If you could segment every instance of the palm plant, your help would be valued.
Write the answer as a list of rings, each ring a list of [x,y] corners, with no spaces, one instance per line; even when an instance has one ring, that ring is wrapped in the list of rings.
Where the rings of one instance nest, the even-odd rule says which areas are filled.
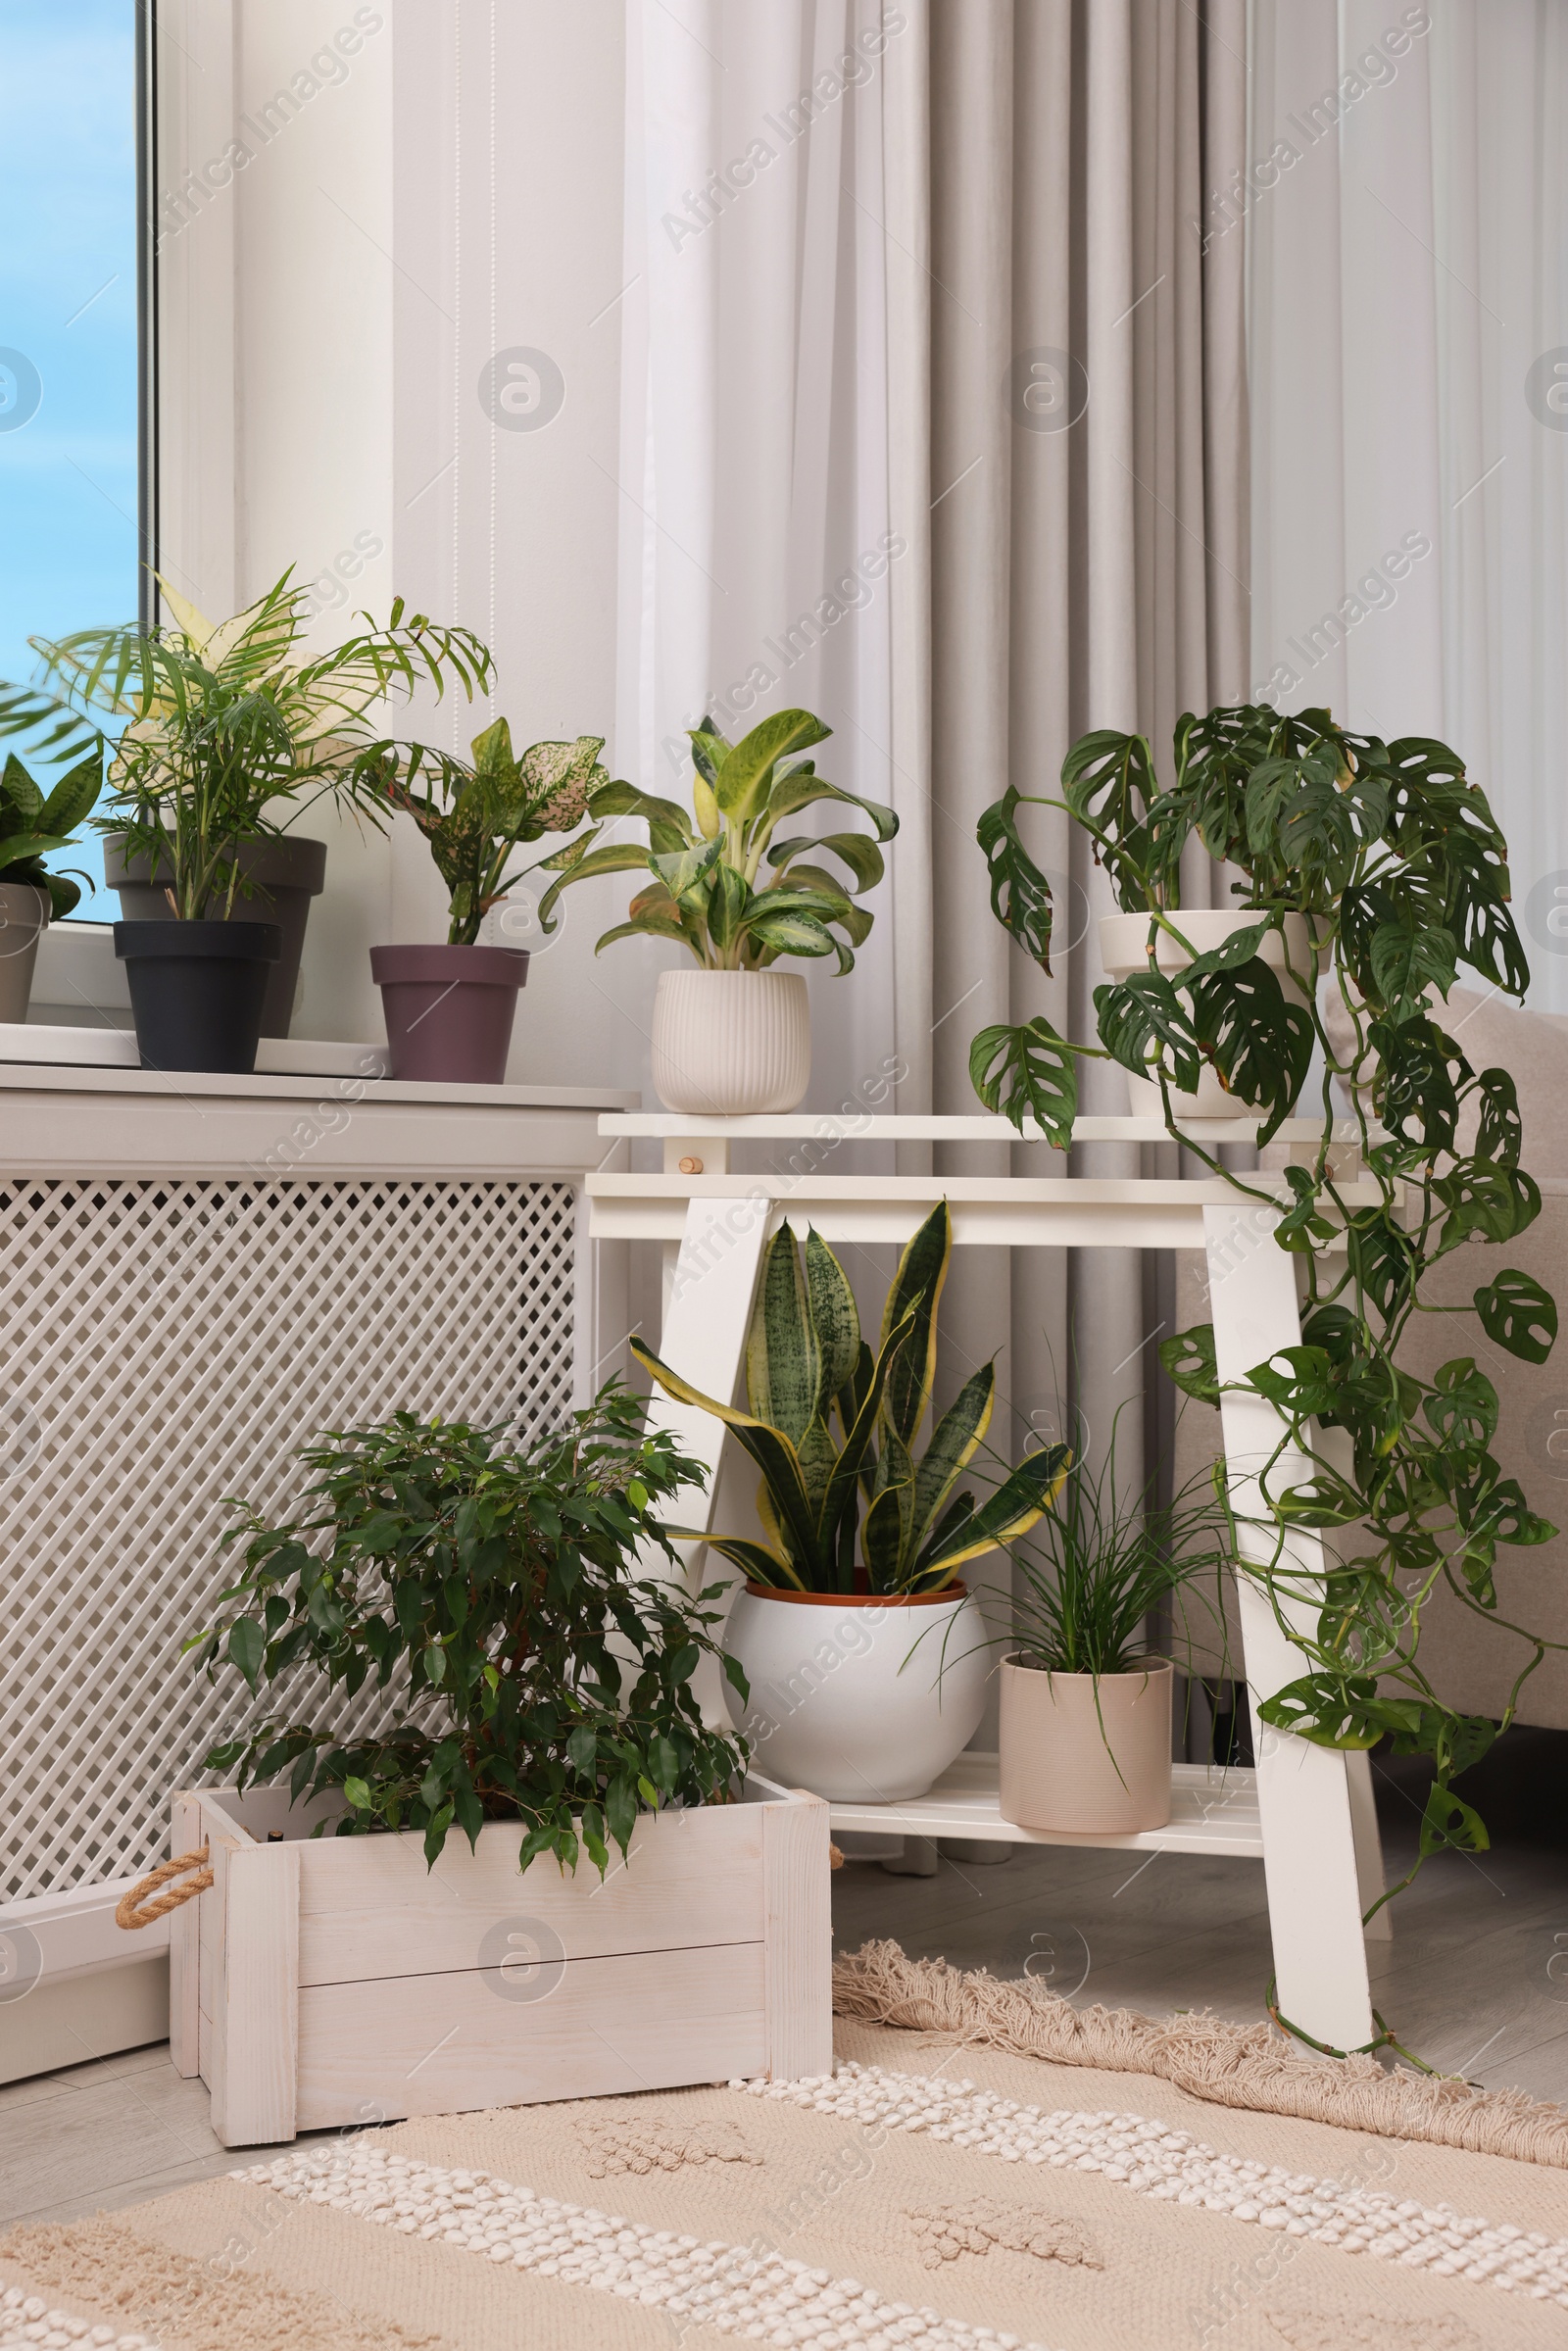
[[[694,755],[693,811],[617,780],[597,788],[587,804],[595,827],[542,862],[558,874],[538,908],[545,930],[561,893],[574,883],[612,871],[645,870],[654,878],[632,901],[627,920],[602,935],[598,950],[618,939],[638,935],[679,940],[705,970],[753,971],[768,967],[783,954],[821,958],[836,953],[840,974],[849,972],[873,919],[854,899],[883,879],[881,846],[899,830],[893,809],[850,793],[817,775],[810,750],[832,731],[807,710],[789,709],[762,721],[738,744],[730,745],[709,717],[689,733]],[[869,816],[875,837],[849,830],[813,837],[774,838],[785,819],[823,800],[858,807]],[[649,843],[600,841],[609,821],[627,814],[647,822]],[[814,859],[825,850],[849,871],[848,883]]]
[[[472,764],[437,748],[382,742],[363,753],[358,773],[393,807],[411,814],[425,838],[450,898],[450,945],[475,945],[486,912],[506,897],[522,875],[506,871],[513,850],[550,833],[570,832],[582,819],[592,795],[615,787],[598,759],[605,738],[582,736],[573,741],[543,741],[514,756],[508,721],[501,717],[472,741]]]
[[[885,1305],[878,1353],[861,1338],[853,1291],[838,1259],[812,1229],[802,1255],[787,1222],[768,1246],[747,1349],[748,1413],[704,1396],[634,1340],[633,1352],[670,1396],[721,1418],[761,1472],[758,1510],[769,1542],[706,1538],[752,1581],[778,1590],[908,1595],[943,1589],[960,1564],[1016,1539],[1038,1521],[1067,1469],[1067,1448],[1056,1445],[1032,1455],[982,1502],[956,1487],[986,1434],[995,1402],[995,1369],[989,1362],[970,1377],[916,1459],[914,1445],[931,1399],[936,1364],[938,1307],[953,1247],[950,1212],[944,1200],[906,1246]]]
[[[78,763],[108,757],[116,813],[93,821],[166,873],[170,910],[177,919],[200,919],[216,906],[228,914],[243,884],[235,857],[239,843],[283,832],[268,811],[275,802],[356,795],[361,756],[372,740],[368,714],[387,697],[456,678],[469,698],[491,678],[490,654],[469,630],[435,625],[395,600],[388,619],[307,661],[297,657],[309,597],[284,575],[263,598],[218,626],[165,582],[159,582],[172,621],[148,631],[129,625],[89,629],[59,640],[31,639],[41,665],[32,687],[0,686],[0,734],[28,742],[41,757]]]

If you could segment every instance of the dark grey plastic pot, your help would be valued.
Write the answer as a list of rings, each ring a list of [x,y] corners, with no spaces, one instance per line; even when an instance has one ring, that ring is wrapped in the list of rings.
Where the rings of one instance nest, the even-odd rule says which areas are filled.
[[[255,885],[249,895],[237,895],[231,920],[275,925],[282,941],[277,960],[269,971],[260,1034],[285,1038],[289,1033],[311,899],[323,890],[326,845],[317,840],[285,836],[240,843],[236,858],[241,874]],[[149,857],[126,857],[122,836],[109,835],[104,840],[105,884],[119,893],[122,918],[127,921],[171,919],[164,882],[172,869],[159,859],[161,879],[155,880]]]
[[[372,975],[382,994],[392,1078],[469,1083],[501,1083],[505,1077],[517,993],[525,983],[529,959],[527,951],[477,946],[420,945],[371,948]]]
[[[169,918],[115,923],[115,954],[124,964],[142,1068],[242,1073],[254,1072],[267,982],[280,952],[280,930],[277,924],[240,921],[185,921]]]

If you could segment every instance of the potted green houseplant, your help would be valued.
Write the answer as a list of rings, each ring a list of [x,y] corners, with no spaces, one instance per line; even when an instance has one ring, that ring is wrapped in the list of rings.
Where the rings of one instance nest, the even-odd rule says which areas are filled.
[[[130,892],[151,891],[158,914],[115,925],[116,954],[124,961],[144,1066],[249,1071],[270,997],[272,1028],[286,1030],[298,970],[283,963],[283,920],[255,920],[276,890],[303,894],[289,908],[291,932],[302,939],[305,906],[325,855],[319,844],[302,844],[297,871],[274,809],[291,816],[322,796],[354,797],[360,757],[372,735],[367,714],[387,697],[456,677],[469,695],[490,678],[489,654],[467,630],[439,627],[396,603],[388,619],[311,659],[298,658],[298,640],[307,622],[306,594],[285,576],[253,605],[216,627],[164,581],[159,582],[171,620],[145,633],[135,626],[88,629],[56,642],[35,638],[41,672],[33,690],[5,689],[0,730],[108,759],[114,813],[93,820],[109,841],[109,872]]]
[[[907,1244],[887,1298],[877,1354],[861,1337],[853,1291],[838,1259],[813,1230],[801,1252],[787,1223],[768,1245],[747,1352],[748,1412],[706,1397],[634,1340],[633,1352],[669,1396],[718,1416],[761,1471],[759,1511],[767,1540],[708,1538],[747,1578],[731,1605],[724,1651],[743,1671],[728,1701],[776,1778],[831,1798],[895,1801],[923,1793],[975,1733],[985,1704],[984,1620],[956,1569],[1026,1533],[1049,1504],[1069,1458],[1061,1445],[1035,1452],[979,1502],[959,1484],[986,1433],[995,1400],[994,1365],[978,1369],[915,1452],[935,1378],[938,1307],[952,1250],[951,1214],[942,1200]]]
[[[1328,711],[1243,707],[1178,722],[1176,785],[1160,791],[1143,738],[1088,737],[1067,756],[1062,800],[1088,830],[1148,948],[1144,968],[1096,990],[1098,1047],[1065,1041],[1044,1020],[984,1031],[971,1048],[971,1075],[986,1104],[1070,1141],[1080,1054],[1104,1054],[1158,1086],[1169,1131],[1178,1132],[1177,1099],[1213,1071],[1227,1109],[1255,1113],[1262,1142],[1292,1113],[1316,1052],[1322,1071],[1316,1132],[1271,1188],[1182,1138],[1302,1263],[1301,1346],[1252,1368],[1240,1386],[1275,1406],[1282,1435],[1260,1483],[1275,1566],[1248,1564],[1301,1654],[1302,1673],[1258,1708],[1263,1723],[1334,1748],[1366,1748],[1382,1739],[1433,1761],[1419,1852],[1485,1845],[1485,1827],[1451,1785],[1512,1720],[1521,1687],[1552,1643],[1517,1625],[1521,1668],[1500,1723],[1460,1714],[1432,1684],[1419,1657],[1423,1612],[1440,1586],[1475,1614],[1503,1624],[1501,1550],[1553,1535],[1490,1450],[1499,1399],[1477,1357],[1461,1354],[1419,1379],[1399,1359],[1429,1267],[1463,1246],[1503,1247],[1538,1215],[1541,1192],[1524,1167],[1516,1088],[1503,1068],[1474,1069],[1440,1010],[1461,963],[1500,993],[1522,999],[1530,972],[1508,906],[1506,845],[1486,799],[1451,749],[1426,738],[1383,739],[1339,728]],[[1049,969],[1052,897],[1017,831],[1018,795],[1010,791],[980,822],[996,912],[1012,937]],[[1507,1266],[1472,1292],[1484,1342],[1529,1362],[1544,1362],[1557,1335],[1557,1304],[1537,1280]],[[1203,950],[1176,896],[1180,847],[1190,838],[1243,867],[1247,905],[1222,946]],[[1284,1610],[1294,1587],[1283,1540],[1292,1527],[1348,1531],[1348,1561],[1330,1563],[1314,1627]],[[1159,1355],[1180,1389],[1213,1403],[1220,1396],[1212,1325],[1163,1340]],[[1374,1200],[1348,1198],[1339,1174],[1343,1088]],[[1337,1045],[1311,984],[1316,966],[1345,1002],[1348,1039]],[[1309,926],[1310,955],[1292,948],[1294,921]],[[1288,994],[1277,973],[1288,964],[1302,987]]]
[[[234,1683],[245,1728],[206,1757],[233,1782],[174,1796],[175,1850],[208,1876],[186,1879],[171,1957],[176,2063],[210,2081],[215,2128],[226,2145],[291,2138],[296,2131],[396,2116],[707,2082],[730,2071],[818,2072],[831,2063],[826,1806],[746,1777],[746,1741],[704,1722],[690,1676],[712,1642],[713,1592],[690,1598],[646,1562],[673,1556],[659,1509],[701,1472],[668,1435],[644,1432],[642,1401],[612,1383],[564,1425],[539,1434],[399,1414],[374,1427],[326,1435],[303,1453],[312,1478],[299,1513],[280,1519],[243,1507],[229,1536],[238,1570],[189,1648],[201,1669]],[[121,1925],[140,1925],[139,1895],[123,1904]]]
[[[50,919],[71,913],[82,895],[74,878],[46,870],[43,857],[68,846],[97,801],[102,785],[102,757],[92,750],[45,795],[13,752],[0,770],[0,1022],[25,1022],[39,937]],[[4,722],[4,707],[0,704],[0,728]]]
[[[1021,1826],[1057,1832],[1118,1834],[1160,1828],[1171,1816],[1173,1662],[1150,1651],[1150,1619],[1167,1614],[1172,1645],[1179,1645],[1200,1579],[1213,1578],[1215,1592],[1207,1613],[1223,1628],[1221,1580],[1235,1552],[1227,1512],[1211,1482],[1204,1479],[1161,1503],[1154,1474],[1133,1493],[1118,1479],[1115,1428],[1099,1461],[1074,1461],[1052,1509],[1014,1551],[1012,1587],[1001,1596],[1010,1626],[1001,1669],[1000,1768],[1002,1814]]]
[[[380,743],[363,758],[359,770],[391,808],[410,813],[425,839],[449,896],[450,921],[447,944],[378,946],[371,950],[372,973],[382,992],[393,1077],[499,1084],[505,1075],[517,993],[525,982],[529,958],[525,949],[478,943],[489,910],[504,904],[525,869],[508,872],[514,851],[550,833],[570,832],[580,823],[592,794],[613,786],[598,759],[604,738],[539,742],[514,755],[508,721],[501,717],[473,740],[471,763],[429,746]]]
[[[558,874],[538,909],[545,928],[563,889],[600,874],[640,869],[653,877],[633,899],[627,920],[603,935],[598,948],[631,935],[669,939],[685,945],[694,965],[661,973],[653,1007],[653,1075],[660,1098],[669,1109],[715,1114],[792,1109],[807,1092],[810,1063],[809,1003],[803,978],[774,968],[781,956],[836,957],[839,974],[848,972],[872,924],[871,913],[854,902],[884,875],[881,847],[899,828],[893,809],[850,794],[817,775],[811,752],[832,731],[807,710],[786,710],[764,720],[733,746],[709,718],[693,731],[693,809],[615,781],[597,790],[588,806],[594,828],[543,862]],[[858,807],[871,819],[872,836],[857,831],[782,838],[779,828],[805,808],[825,801]],[[647,825],[647,844],[601,840],[607,824],[629,815]],[[847,881],[817,860],[822,851],[841,861]]]

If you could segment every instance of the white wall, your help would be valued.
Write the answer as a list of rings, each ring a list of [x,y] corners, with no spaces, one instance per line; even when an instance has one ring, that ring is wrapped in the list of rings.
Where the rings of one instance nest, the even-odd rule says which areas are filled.
[[[359,607],[383,615],[394,592],[436,618],[467,622],[496,652],[499,690],[488,707],[422,708],[417,729],[457,746],[504,711],[517,740],[612,730],[614,658],[623,79],[619,0],[478,0],[439,9],[408,0],[189,0],[162,11],[166,189],[238,140],[249,157],[164,245],[165,548],[170,576],[209,612],[254,598],[292,562],[322,601],[314,635],[329,643]],[[326,892],[312,912],[297,1035],[380,1036],[368,952],[372,943],[444,937],[443,895],[423,845],[407,818],[386,838],[314,810],[303,827],[330,840]],[[560,936],[537,955],[519,1010],[511,1073],[516,1078],[639,1083],[648,976],[639,953],[594,964],[592,941],[621,913],[625,893],[608,882],[576,892]],[[560,410],[540,429],[500,429],[480,403],[481,374],[494,353],[521,346],[546,353],[562,373]]]

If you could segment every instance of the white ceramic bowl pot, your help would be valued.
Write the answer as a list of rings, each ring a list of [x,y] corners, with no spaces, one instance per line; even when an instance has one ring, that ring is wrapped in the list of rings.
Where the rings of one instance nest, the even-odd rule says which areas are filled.
[[[756,1766],[772,1780],[838,1801],[902,1801],[923,1794],[973,1737],[983,1713],[991,1665],[985,1622],[977,1602],[960,1585],[911,1598],[783,1592],[750,1582],[734,1595],[723,1645],[747,1673],[751,1698],[745,1706],[726,1677],[726,1697],[733,1720],[754,1742]]]
[[[663,971],[659,980],[653,1012],[653,1080],[661,1101],[672,1111],[716,1114],[774,1112],[795,1108],[805,1095],[810,1076],[810,1016],[806,981],[799,973],[715,971],[689,967]]]
[[[1128,1673],[1099,1676],[1060,1673],[1024,1663],[1014,1654],[1001,1667],[1000,1807],[1004,1819],[1019,1826],[1061,1833],[1125,1834],[1161,1827],[1170,1820],[1173,1665],[1167,1660],[1149,1659]]]
[[[1102,966],[1113,982],[1147,969],[1151,916],[1140,911],[1101,917],[1100,944]],[[1169,916],[1198,954],[1209,954],[1259,919],[1258,909],[1174,909]],[[1196,1093],[1170,1089],[1171,1110],[1184,1117],[1235,1117],[1249,1108],[1224,1089],[1216,1072],[1205,1064]],[[1309,996],[1287,971],[1284,941],[1275,929],[1262,942],[1261,958],[1275,974],[1287,999],[1306,1007]],[[1285,918],[1291,965],[1299,973],[1315,972],[1313,945],[1306,917],[1294,912]],[[1161,1117],[1162,1103],[1158,1083],[1126,1073],[1131,1114]],[[1159,931],[1156,950],[1157,968],[1168,977],[1186,968],[1193,959],[1166,931]]]

